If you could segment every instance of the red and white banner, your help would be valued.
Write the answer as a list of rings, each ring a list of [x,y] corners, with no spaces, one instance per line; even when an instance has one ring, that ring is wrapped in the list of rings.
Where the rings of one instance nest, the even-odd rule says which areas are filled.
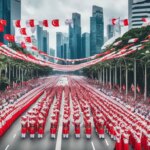
[[[136,38],[133,38],[129,40],[128,43],[134,43],[138,41],[140,39]]]

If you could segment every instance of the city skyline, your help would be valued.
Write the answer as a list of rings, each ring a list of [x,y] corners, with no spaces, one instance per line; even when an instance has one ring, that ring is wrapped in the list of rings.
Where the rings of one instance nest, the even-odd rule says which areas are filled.
[[[29,0],[22,0],[23,5],[22,10],[22,17],[23,19],[27,19],[31,18],[31,15],[34,19],[38,19],[38,20],[46,18],[51,20],[52,19],[56,18],[60,19],[61,23],[65,21],[65,19],[71,19],[72,12],[76,12],[81,14],[81,19],[82,33],[86,32],[90,32],[90,17],[92,13],[92,6],[95,5],[102,7],[103,7],[104,11],[104,22],[105,32],[105,36],[107,35],[106,28],[106,27],[109,22],[111,18],[116,17],[127,18],[129,12],[123,11],[122,12],[122,8],[127,9],[128,7],[128,1],[120,0],[115,1],[118,5],[114,5],[114,1],[115,0],[109,0],[109,4],[104,0],[100,1],[96,0],[94,2],[91,0],[87,3],[87,1],[83,0],[83,1],[80,6],[79,4],[78,6],[79,1],[78,0],[74,1],[70,1],[66,0],[62,2],[62,0],[55,1],[51,2],[53,3],[52,8],[51,5],[46,5],[52,0],[45,0],[41,2],[42,1],[36,0],[31,1]],[[51,37],[53,37],[50,41],[50,47],[56,49],[56,32],[68,32],[68,27],[64,24],[57,28],[58,29],[51,27],[49,30]],[[124,32],[128,30],[126,26],[123,30]],[[115,7],[110,7],[113,5]],[[44,9],[44,11],[40,11]]]

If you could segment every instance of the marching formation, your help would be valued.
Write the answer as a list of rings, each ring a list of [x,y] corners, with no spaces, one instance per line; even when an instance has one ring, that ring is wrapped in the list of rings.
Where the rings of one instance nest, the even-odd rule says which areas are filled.
[[[49,135],[52,139],[56,139],[58,137],[58,133],[61,128],[61,134],[63,139],[71,138],[72,130],[76,139],[87,138],[88,143],[95,133],[101,142],[106,138],[106,135],[109,135],[110,139],[115,142],[115,147],[111,147],[117,150],[129,150],[131,146],[135,150],[150,150],[150,122],[144,119],[142,115],[135,114],[130,108],[128,109],[116,101],[91,86],[84,80],[80,77],[70,76],[60,77],[56,76],[51,79],[46,78],[44,84],[34,89],[20,98],[14,102],[7,105],[0,111],[1,115],[0,120],[0,135],[2,136],[19,116],[24,113],[20,120],[21,125],[21,137],[24,138],[30,137],[31,138],[45,138],[45,133],[49,131]],[[83,132],[84,130],[84,134],[80,134]],[[48,131],[46,126],[48,126]]]

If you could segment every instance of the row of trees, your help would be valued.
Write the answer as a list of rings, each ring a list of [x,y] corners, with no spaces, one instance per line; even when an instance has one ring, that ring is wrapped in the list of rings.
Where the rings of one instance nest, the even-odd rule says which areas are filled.
[[[148,95],[150,94],[150,47],[150,41],[147,41],[144,45],[143,49],[138,51],[138,50],[134,53],[128,56],[103,62],[88,68],[83,69],[84,74],[89,77],[94,79],[95,78],[97,79],[104,84],[108,84],[113,85],[109,87],[114,89],[115,85],[119,85],[120,89],[120,92],[122,92],[122,86],[125,85],[126,89],[125,91],[127,96],[129,90],[130,90],[131,85],[133,84],[135,89],[138,85],[141,89],[141,93],[145,94],[144,95],[144,99],[146,100]],[[135,45],[141,44],[143,40],[148,39],[147,37],[150,35],[150,26],[145,27],[136,29],[133,29],[126,33],[120,38],[116,39],[114,43],[120,40],[123,42],[119,45],[114,47],[113,43],[107,47],[105,51],[109,50],[113,48],[114,48],[115,51],[118,51],[125,46],[128,45],[128,40],[132,38],[138,38],[139,40]],[[135,90],[134,91],[134,98],[136,99],[137,94],[137,90]]]
[[[8,85],[14,86],[13,85],[13,83],[18,83],[29,80],[30,79],[37,77],[44,76],[51,74],[52,70],[51,68],[47,67],[43,67],[39,65],[28,62],[25,62],[21,60],[15,59],[2,55],[0,55],[0,90],[5,90]],[[12,44],[11,47],[12,48],[22,52],[26,54],[30,53],[28,52],[14,44]]]

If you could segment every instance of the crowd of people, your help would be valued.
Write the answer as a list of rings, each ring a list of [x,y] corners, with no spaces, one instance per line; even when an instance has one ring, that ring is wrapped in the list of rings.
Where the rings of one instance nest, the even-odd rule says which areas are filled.
[[[14,105],[8,103],[8,106],[4,106],[4,109],[0,113],[0,130],[1,136],[4,129],[9,127],[15,120],[20,115],[26,110],[34,103],[35,103],[31,110],[27,111],[25,115],[21,117],[21,134],[24,139],[29,133],[31,139],[37,137],[42,138],[45,132],[45,128],[48,119],[50,122],[49,127],[49,131],[51,138],[56,138],[56,137],[60,128],[61,130],[63,138],[69,138],[70,132],[71,132],[70,128],[71,124],[74,128],[74,134],[76,138],[81,138],[81,129],[84,129],[84,133],[87,139],[91,138],[94,132],[96,133],[98,138],[103,139],[105,138],[106,132],[115,143],[115,150],[129,150],[130,145],[135,150],[150,150],[150,122],[147,114],[144,115],[144,111],[141,113],[140,109],[144,109],[140,104],[128,103],[129,99],[125,101],[121,98],[121,94],[116,95],[111,91],[102,87],[99,91],[95,88],[88,83],[87,84],[87,80],[83,80],[83,78],[70,76],[66,76],[65,78],[59,77],[56,78],[50,82],[46,81],[45,85],[38,86],[39,90],[36,89],[31,95],[31,93],[27,96],[21,100],[14,102]],[[43,93],[43,96],[40,100],[39,98]],[[38,94],[38,96],[34,94]]]
[[[89,80],[85,80],[92,85],[93,85],[99,90],[105,94],[109,96],[113,99],[117,101],[119,103],[125,106],[126,108],[131,109],[132,109],[132,111],[138,114],[141,114],[145,119],[149,120],[150,118],[150,106],[148,102],[148,97],[147,99],[147,103],[145,103],[144,98],[144,96],[139,93],[137,93],[136,99],[134,99],[134,95],[133,91],[130,90],[127,96],[125,90],[122,89],[122,92],[120,92],[120,89],[116,88],[112,88],[111,90],[109,85],[103,85],[103,83],[99,83],[99,81],[95,80],[91,80],[87,79]]]
[[[36,87],[37,87],[43,83],[45,79],[43,78],[35,78],[37,79],[33,79],[26,81],[24,81],[23,84],[17,84],[19,85],[14,87],[8,86],[5,91],[0,91],[0,110],[5,106],[6,106],[11,103],[15,103],[13,102],[15,101],[28,92]]]

